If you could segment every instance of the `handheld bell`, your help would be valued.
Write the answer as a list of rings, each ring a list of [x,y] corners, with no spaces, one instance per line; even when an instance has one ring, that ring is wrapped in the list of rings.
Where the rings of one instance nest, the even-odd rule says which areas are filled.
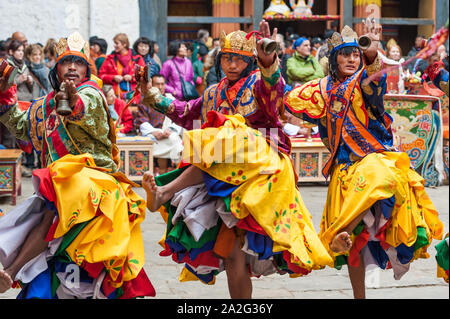
[[[358,40],[358,44],[361,50],[364,51],[368,49],[371,45],[372,41],[369,37],[365,36],[360,36]]]
[[[58,102],[56,109],[56,111],[59,115],[63,116],[67,116],[71,114],[73,111],[71,107],[69,105],[69,101],[66,99],[60,99]],[[65,92],[65,83],[63,82],[60,87],[60,91]]]
[[[278,45],[276,41],[271,39],[265,38],[263,38],[262,41],[263,41],[262,46],[262,48],[265,54],[268,55],[269,55],[276,51],[278,47]]]

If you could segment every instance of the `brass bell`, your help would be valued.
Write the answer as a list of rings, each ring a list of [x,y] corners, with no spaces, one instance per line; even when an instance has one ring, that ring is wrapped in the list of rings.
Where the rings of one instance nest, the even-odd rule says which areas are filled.
[[[69,105],[69,101],[66,99],[60,99],[58,102],[56,109],[56,112],[61,116],[66,116],[70,115],[73,111],[71,107]],[[65,92],[65,83],[63,82],[60,87],[60,91]]]
[[[268,38],[263,38],[262,41],[262,48],[265,54],[268,55],[269,55],[276,51],[278,47],[278,45],[276,41]]]
[[[364,51],[368,49],[371,45],[372,41],[369,37],[365,36],[360,36],[358,40],[358,44],[361,50]]]

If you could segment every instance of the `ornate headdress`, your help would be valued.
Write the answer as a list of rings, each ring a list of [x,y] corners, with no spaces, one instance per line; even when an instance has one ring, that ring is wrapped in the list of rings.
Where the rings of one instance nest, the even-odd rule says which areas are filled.
[[[341,33],[335,32],[333,33],[332,37],[328,39],[328,49],[329,47],[330,56],[335,52],[340,49],[344,47],[359,47],[358,42],[358,35],[353,29],[346,25],[342,30]]]
[[[223,30],[220,35],[220,42],[221,52],[228,53],[234,53],[250,57],[254,56],[256,48],[256,36],[253,34],[248,34],[242,31],[236,31],[232,32],[227,35]]]
[[[78,56],[86,60],[87,64],[89,61],[89,57],[90,51],[89,42],[84,40],[82,36],[77,32],[72,33],[67,39],[65,38],[60,38],[56,46],[56,63],[64,57],[66,56],[73,55]]]

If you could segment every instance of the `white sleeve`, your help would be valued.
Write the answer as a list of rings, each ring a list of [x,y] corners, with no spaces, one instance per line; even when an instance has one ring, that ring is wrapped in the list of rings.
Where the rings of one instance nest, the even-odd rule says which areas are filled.
[[[143,136],[148,136],[150,135],[155,131],[159,129],[153,127],[149,122],[145,122],[141,124],[139,128],[142,135]]]

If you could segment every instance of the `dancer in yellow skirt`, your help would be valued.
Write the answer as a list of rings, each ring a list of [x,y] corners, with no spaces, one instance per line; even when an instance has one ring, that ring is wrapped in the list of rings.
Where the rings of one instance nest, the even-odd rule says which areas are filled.
[[[154,211],[164,204],[167,227],[165,237],[162,244],[165,249],[162,254],[171,257],[176,262],[186,264],[179,279],[183,281],[196,279],[209,284],[214,283],[216,274],[225,269],[231,298],[250,298],[252,294],[251,275],[257,276],[275,273],[288,273],[293,277],[304,275],[315,269],[320,269],[333,262],[315,232],[309,213],[302,200],[296,184],[297,180],[289,155],[291,146],[288,138],[283,132],[278,117],[283,104],[284,82],[280,75],[279,62],[274,52],[264,52],[261,40],[257,42],[253,34],[238,31],[221,37],[221,49],[217,65],[227,75],[221,82],[208,88],[200,99],[187,102],[166,99],[151,89],[144,94],[144,103],[162,112],[176,123],[191,131],[185,133],[183,160],[186,165],[175,171],[154,178],[149,171],[144,175],[143,186],[147,190],[149,210]],[[264,20],[259,27],[263,36],[271,36],[268,25]],[[255,47],[257,51],[258,70],[253,70]],[[195,120],[199,121],[203,126],[193,130]],[[258,128],[268,128],[264,133]]]
[[[31,141],[34,148],[42,157],[44,168],[33,171],[34,195],[0,219],[0,262],[4,268],[0,272],[0,294],[14,286],[23,286],[18,298],[130,298],[156,295],[143,267],[145,260],[140,224],[145,217],[146,201],[132,191],[131,187],[136,185],[118,171],[118,154],[113,123],[107,107],[106,99],[96,81],[91,80],[88,64],[89,46],[77,32],[58,41],[56,66],[51,70],[49,77],[54,90],[48,95],[33,102],[28,111],[21,111],[18,106],[15,86],[8,87],[4,79],[0,79],[0,120],[18,139]],[[66,101],[69,114],[60,115],[59,103]],[[66,86],[66,90],[59,90],[62,83]]]
[[[373,21],[366,21],[367,36],[372,40],[371,46],[363,51],[358,47],[357,34],[346,25],[340,34],[336,32],[329,41],[330,56],[329,61],[330,75],[295,88],[287,95],[285,102],[289,110],[297,116],[318,125],[323,142],[331,153],[331,157],[324,167],[323,174],[330,179],[326,204],[323,214],[319,236],[334,260],[334,267],[339,269],[343,264],[347,264],[355,298],[365,298],[365,269],[373,264],[383,269],[393,268],[396,280],[409,270],[410,263],[417,258],[428,258],[427,249],[433,239],[442,238],[443,227],[436,210],[425,191],[423,178],[412,169],[408,155],[394,149],[391,128],[391,117],[384,111],[383,96],[386,91],[385,76],[368,81],[367,78],[381,69],[382,65],[377,49],[381,28],[375,28]]]

